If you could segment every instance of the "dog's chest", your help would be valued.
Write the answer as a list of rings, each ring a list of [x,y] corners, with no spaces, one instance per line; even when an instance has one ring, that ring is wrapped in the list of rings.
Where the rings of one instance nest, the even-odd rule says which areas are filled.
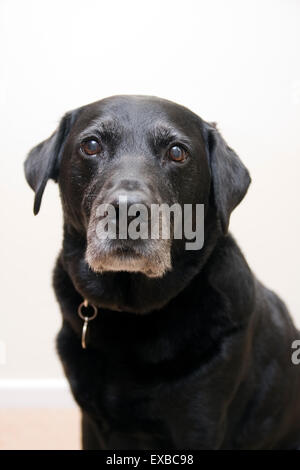
[[[133,432],[142,429],[146,431],[155,429],[159,414],[161,390],[161,384],[156,381],[150,381],[145,370],[118,358],[86,351],[78,351],[77,359],[60,353],[75,398],[81,408],[93,416],[97,416],[99,420],[107,427],[122,428],[129,425]]]

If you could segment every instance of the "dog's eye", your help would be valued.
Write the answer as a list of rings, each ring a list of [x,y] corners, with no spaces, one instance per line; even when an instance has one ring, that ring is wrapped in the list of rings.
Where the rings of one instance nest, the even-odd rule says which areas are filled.
[[[88,155],[95,155],[101,152],[101,147],[98,141],[94,139],[89,139],[91,140],[86,140],[86,141],[82,143],[81,147],[85,154],[86,153]]]
[[[176,162],[182,162],[186,159],[187,155],[186,151],[181,147],[177,145],[175,145],[171,147],[168,152],[168,155],[170,159]]]

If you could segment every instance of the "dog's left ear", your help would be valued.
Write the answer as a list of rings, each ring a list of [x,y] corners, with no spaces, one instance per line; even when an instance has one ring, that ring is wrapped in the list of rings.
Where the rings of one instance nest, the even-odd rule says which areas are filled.
[[[35,191],[35,195],[33,212],[36,215],[39,211],[44,190],[49,179],[57,181],[59,166],[64,145],[71,128],[75,121],[77,114],[77,110],[65,114],[61,120],[57,129],[48,139],[42,142],[32,149],[29,153],[24,164],[25,173],[26,179],[31,188]]]
[[[248,170],[237,155],[227,144],[217,129],[215,123],[211,124],[205,123],[205,137],[212,178],[212,184],[213,198],[223,233],[227,233],[229,224],[230,215],[233,210],[241,201],[244,197],[250,184],[251,180]]]

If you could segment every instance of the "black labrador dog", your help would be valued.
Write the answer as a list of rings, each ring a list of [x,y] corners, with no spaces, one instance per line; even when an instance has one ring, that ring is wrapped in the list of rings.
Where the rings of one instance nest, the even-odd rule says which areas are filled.
[[[38,213],[47,180],[52,179],[59,184],[64,217],[63,245],[54,270],[54,288],[64,318],[57,342],[57,348],[74,396],[82,411],[83,449],[297,449],[300,445],[300,367],[292,362],[292,342],[300,337],[283,302],[255,278],[236,243],[228,231],[230,214],[246,194],[250,181],[249,173],[234,151],[227,145],[214,124],[209,124],[184,107],[166,100],[144,96],[114,96],[82,107],[66,114],[52,136],[31,150],[25,163],[26,179],[35,192],[34,213]],[[97,236],[97,224],[108,214],[98,214],[98,206],[111,204],[116,210],[114,217],[118,226],[121,194],[133,204],[143,204],[148,208],[153,204],[204,205],[204,244],[200,250],[186,250],[184,237],[163,239],[160,232],[158,239],[105,239]]]

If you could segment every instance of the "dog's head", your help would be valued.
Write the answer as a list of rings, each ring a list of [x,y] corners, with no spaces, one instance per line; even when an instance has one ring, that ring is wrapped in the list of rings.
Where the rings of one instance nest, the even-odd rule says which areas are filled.
[[[158,231],[154,238],[150,232],[153,217],[152,207],[170,207],[175,204],[183,208],[185,204],[192,208],[192,226],[195,221],[195,205],[204,204],[204,215],[211,209],[215,212],[220,232],[227,233],[231,211],[239,204],[246,192],[250,181],[248,172],[234,151],[228,147],[214,125],[207,123],[186,108],[166,100],[143,96],[115,96],[83,107],[68,113],[62,118],[58,128],[51,137],[31,150],[25,162],[26,179],[35,192],[34,213],[38,213],[46,184],[49,178],[59,182],[64,212],[65,222],[73,227],[86,241],[86,260],[94,272],[119,271],[140,272],[150,277],[160,277],[172,268],[174,253],[183,249],[184,231],[182,240],[174,238],[174,217],[171,221],[170,237],[162,236],[162,228],[165,212],[158,211]],[[139,226],[140,233],[142,227],[147,236],[131,237],[120,235],[122,227],[127,229]],[[122,217],[127,211],[127,219]]]

